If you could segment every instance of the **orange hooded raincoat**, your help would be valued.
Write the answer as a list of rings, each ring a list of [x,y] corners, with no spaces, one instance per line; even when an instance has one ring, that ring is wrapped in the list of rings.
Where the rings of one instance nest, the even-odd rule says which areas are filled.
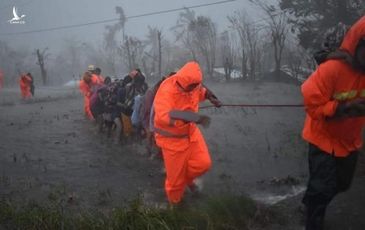
[[[19,84],[21,92],[22,99],[26,99],[31,98],[31,87],[32,79],[28,76],[24,74],[23,76],[22,74],[19,80]]]
[[[159,88],[154,100],[154,109],[155,113],[154,124],[154,128],[157,145],[162,149],[166,171],[165,190],[170,203],[180,203],[186,186],[192,184],[194,179],[205,173],[211,166],[211,161],[207,146],[201,133],[195,122],[199,116],[197,114],[200,101],[205,100],[205,95],[206,89],[201,86],[202,74],[199,65],[195,62],[189,62],[184,66],[174,75],[164,81]],[[195,89],[190,92],[186,92],[178,86],[178,82],[184,88],[191,84],[197,83],[199,84]]]
[[[100,85],[102,85],[104,82],[104,78],[100,75],[92,74],[91,81],[91,85],[92,83],[93,87]]]
[[[344,60],[328,60],[320,65],[317,69],[304,83],[301,88],[304,99],[305,109],[307,113],[302,135],[305,140],[315,145],[329,154],[333,154],[338,157],[346,157],[351,151],[358,150],[362,145],[362,132],[365,122],[365,117],[331,119],[327,119],[334,115],[337,107],[340,102],[346,102],[360,98],[365,98],[365,74],[355,70],[352,65]],[[354,24],[345,36],[340,49],[353,57],[360,39],[365,38],[365,17],[362,17],[359,21]]]
[[[93,120],[94,118],[91,111],[90,106],[90,98],[95,89],[96,86],[102,84],[102,82],[100,82],[96,75],[90,75],[92,74],[86,75],[86,72],[82,80],[80,80],[79,85],[80,92],[84,95],[84,112],[88,119]]]

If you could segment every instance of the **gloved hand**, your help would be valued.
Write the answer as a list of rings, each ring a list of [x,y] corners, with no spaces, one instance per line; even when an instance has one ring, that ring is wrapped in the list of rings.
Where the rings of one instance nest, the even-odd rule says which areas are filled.
[[[348,103],[346,111],[348,117],[354,117],[365,116],[365,100],[363,99],[357,99],[353,101]]]
[[[356,99],[356,100],[348,102],[340,102],[337,107],[336,111],[333,117],[334,118],[353,117],[365,116],[365,99]]]
[[[214,106],[218,108],[222,106],[222,102],[216,98],[212,98],[211,100],[210,98],[210,101]]]
[[[206,93],[205,96],[214,106],[218,108],[222,106],[222,104],[214,94],[208,89],[206,89]]]
[[[211,119],[209,116],[204,115],[200,115],[200,117],[198,121],[197,120],[196,124],[200,124],[205,128],[209,127]]]

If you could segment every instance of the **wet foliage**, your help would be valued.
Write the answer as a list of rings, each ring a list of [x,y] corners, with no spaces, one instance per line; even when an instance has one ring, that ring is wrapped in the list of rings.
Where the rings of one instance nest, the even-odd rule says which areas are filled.
[[[244,196],[240,196],[224,195],[226,196],[213,197],[204,199],[200,202],[193,205],[182,204],[176,207],[158,208],[149,207],[143,204],[142,199],[134,199],[128,206],[115,208],[108,214],[93,210],[75,211],[65,205],[60,205],[56,198],[52,200],[47,204],[42,204],[30,203],[23,205],[17,205],[5,200],[0,201],[0,226],[4,229],[36,229],[38,230],[47,229],[154,229],[158,230],[185,229],[257,229],[266,225],[271,221],[278,218],[273,211],[266,207],[262,207],[250,199]]]

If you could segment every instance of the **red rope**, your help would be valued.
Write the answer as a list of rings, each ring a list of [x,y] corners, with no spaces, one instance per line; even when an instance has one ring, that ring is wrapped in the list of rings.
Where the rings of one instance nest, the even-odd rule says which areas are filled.
[[[224,104],[220,107],[302,107],[305,105],[301,104]],[[214,105],[207,105],[209,106],[204,106],[198,107],[201,109],[203,109],[215,107]]]

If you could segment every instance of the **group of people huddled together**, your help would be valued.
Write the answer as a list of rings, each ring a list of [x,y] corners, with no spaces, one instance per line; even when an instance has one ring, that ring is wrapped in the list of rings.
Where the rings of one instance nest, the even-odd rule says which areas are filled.
[[[147,138],[147,149],[149,154],[152,154],[152,149],[157,150],[153,140],[154,140],[150,127],[150,115],[153,99],[159,85],[165,78],[164,76],[153,88],[148,88],[145,78],[140,69],[134,69],[122,79],[115,79],[114,81],[109,77],[104,78],[101,74],[101,69],[91,64],[81,78],[79,85],[80,90],[84,96],[84,111],[87,118],[95,121],[98,126],[99,132],[106,131],[108,137],[113,136],[116,143],[124,143],[138,139]],[[170,75],[175,74],[170,72]],[[155,155],[151,155],[153,158]]]
[[[106,128],[108,136],[111,136],[111,132],[114,128],[115,133],[114,137],[117,142],[133,141],[134,137],[147,138],[147,150],[151,157],[162,156],[166,172],[165,189],[168,200],[171,205],[175,205],[181,202],[186,186],[193,192],[198,191],[198,185],[195,180],[211,168],[211,161],[207,146],[198,126],[208,127],[210,121],[210,117],[198,113],[200,102],[208,99],[214,106],[218,107],[222,105],[215,95],[202,83],[203,75],[198,62],[189,62],[176,72],[172,72],[155,84],[153,88],[148,88],[144,75],[139,69],[132,70],[124,79],[112,81],[109,77],[103,78],[100,74],[100,69],[90,66],[80,82],[80,89],[84,96],[84,111],[88,119],[95,120],[101,130]]]

